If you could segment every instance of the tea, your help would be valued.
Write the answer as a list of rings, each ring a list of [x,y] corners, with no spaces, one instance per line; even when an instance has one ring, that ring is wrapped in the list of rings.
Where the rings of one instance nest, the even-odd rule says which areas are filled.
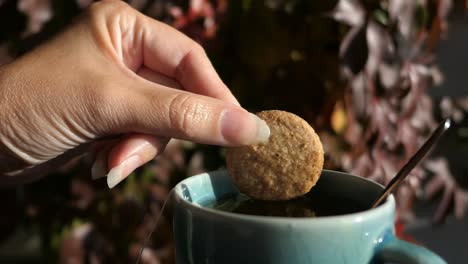
[[[253,199],[241,193],[230,195],[213,202],[205,204],[206,207],[213,208],[217,210],[249,215],[284,217],[314,217],[340,215],[358,212],[368,209],[367,207],[358,202],[348,198],[335,195],[324,194],[324,193],[319,194],[312,191],[305,195],[295,199],[284,201],[266,201]]]

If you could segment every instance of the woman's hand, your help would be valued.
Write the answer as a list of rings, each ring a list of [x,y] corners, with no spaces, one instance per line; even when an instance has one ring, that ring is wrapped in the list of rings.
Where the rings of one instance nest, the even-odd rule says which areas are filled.
[[[97,158],[93,168],[93,177],[108,176],[108,184],[112,188],[136,168],[151,160],[162,151],[170,138],[178,138],[202,143],[229,146],[248,144],[266,141],[269,136],[269,130],[265,123],[242,108],[216,73],[204,51],[198,44],[174,29],[141,14],[121,1],[102,1],[92,6],[84,16],[67,30],[51,41],[0,69],[0,166],[1,182],[15,181],[21,178],[31,179],[61,164],[66,160],[84,152],[98,150]]]

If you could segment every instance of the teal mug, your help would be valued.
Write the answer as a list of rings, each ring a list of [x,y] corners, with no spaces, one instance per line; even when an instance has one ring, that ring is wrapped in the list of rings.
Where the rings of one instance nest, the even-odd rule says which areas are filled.
[[[244,215],[221,211],[205,207],[202,205],[239,192],[225,170],[193,176],[179,183],[175,188],[174,225],[176,249],[176,263],[181,264],[211,264],[250,263],[261,264],[344,263],[351,264],[382,263],[429,264],[446,263],[439,256],[424,248],[397,239],[394,235],[394,226],[395,204],[394,197],[390,196],[384,203],[376,208],[345,215],[305,218],[272,217]],[[363,204],[371,204],[384,189],[381,185],[363,178],[339,172],[324,170],[314,190],[324,191],[328,194],[338,194],[345,199],[347,197]]]

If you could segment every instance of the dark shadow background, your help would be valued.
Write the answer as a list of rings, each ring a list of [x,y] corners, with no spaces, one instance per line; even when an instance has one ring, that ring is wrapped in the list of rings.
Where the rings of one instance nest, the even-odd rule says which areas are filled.
[[[441,41],[437,49],[437,61],[444,76],[444,83],[440,86],[429,89],[429,93],[432,95],[436,102],[446,95],[455,98],[468,95],[468,15],[461,4],[458,4],[456,8],[452,11],[448,33],[445,39]],[[420,202],[416,207],[416,213],[421,219],[412,226],[407,227],[408,232],[424,245],[441,255],[448,263],[461,264],[468,262],[468,217],[460,220],[450,217],[446,220],[445,224],[436,226],[430,225],[430,220],[436,207],[436,203]],[[468,176],[468,148],[467,143],[468,139],[460,136],[456,129],[452,129],[439,143],[436,152],[442,154],[447,157],[454,176],[458,179],[460,183],[466,183]],[[468,126],[466,121],[457,128]]]

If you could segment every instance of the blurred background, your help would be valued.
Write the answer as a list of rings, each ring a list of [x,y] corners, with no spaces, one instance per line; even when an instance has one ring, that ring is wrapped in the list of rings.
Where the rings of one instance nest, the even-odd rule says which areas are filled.
[[[468,20],[468,2],[457,0],[338,0],[332,1],[278,0],[131,0],[126,2],[147,15],[165,22],[182,31],[203,45],[221,77],[244,107],[253,112],[268,109],[280,109],[295,113],[307,120],[321,136],[326,152],[326,168],[350,172],[385,184],[418,148],[438,122],[447,117],[453,118],[455,125],[426,160],[414,171],[398,192],[397,234],[403,239],[426,246],[439,254],[450,263],[467,263],[468,221],[465,213],[468,207],[468,125],[466,114],[468,110]],[[0,263],[134,263],[143,241],[171,188],[182,179],[201,172],[224,167],[224,156],[221,148],[173,140],[162,155],[138,170],[124,182],[112,190],[108,189],[104,179],[93,181],[90,176],[92,161],[89,157],[80,158],[60,168],[50,176],[31,184],[0,190]],[[91,4],[92,0],[0,0],[0,65],[8,63],[60,32]],[[144,254],[145,263],[174,263],[174,254],[171,221],[171,210],[169,205]]]

